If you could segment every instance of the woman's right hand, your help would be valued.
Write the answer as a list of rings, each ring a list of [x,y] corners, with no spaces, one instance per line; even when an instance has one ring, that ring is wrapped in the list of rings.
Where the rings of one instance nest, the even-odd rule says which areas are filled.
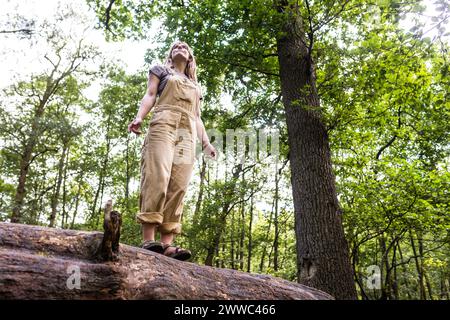
[[[204,153],[211,158],[215,160],[216,160],[217,152],[214,146],[210,143],[208,143],[204,149]]]
[[[139,130],[139,129],[141,125],[142,121],[143,120],[139,117],[136,117],[128,126],[128,132],[132,132],[138,135],[143,133]]]

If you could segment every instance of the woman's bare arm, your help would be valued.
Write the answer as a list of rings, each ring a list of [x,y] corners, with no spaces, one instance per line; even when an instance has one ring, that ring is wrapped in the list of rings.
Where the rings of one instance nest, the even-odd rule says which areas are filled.
[[[155,104],[158,87],[160,80],[157,76],[151,73],[148,79],[147,91],[141,101],[141,103],[137,116],[144,120],[145,117],[154,105]]]
[[[128,131],[133,132],[137,134],[143,133],[139,129],[141,124],[143,120],[150,111],[155,104],[158,87],[160,80],[158,77],[151,73],[149,75],[147,86],[147,90],[143,98],[142,98],[140,106],[136,118],[128,126]]]
[[[209,139],[206,133],[206,131],[202,120],[200,117],[196,117],[196,122],[197,136],[202,145],[203,148],[206,148],[209,143]]]
[[[205,153],[213,158],[215,158],[217,153],[216,149],[212,145],[209,140],[209,138],[207,134],[205,129],[204,124],[200,116],[200,104],[199,102],[199,107],[196,113],[196,126],[197,136],[202,145],[202,149]]]

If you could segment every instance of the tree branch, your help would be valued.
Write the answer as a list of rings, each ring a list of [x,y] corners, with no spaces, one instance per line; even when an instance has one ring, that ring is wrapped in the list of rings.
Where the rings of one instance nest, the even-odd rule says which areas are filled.
[[[344,11],[345,7],[350,1],[351,0],[345,0],[344,4],[343,2],[340,9],[333,15],[327,18],[321,19],[323,22],[319,24],[313,29],[311,29],[315,32],[317,31],[325,25],[329,23],[334,19],[341,13]]]
[[[17,29],[15,30],[0,30],[0,34],[4,34],[19,33],[23,33],[27,35],[32,35],[34,31],[35,30],[29,29]]]
[[[105,27],[108,31],[112,32],[109,25],[111,17],[111,13],[112,7],[115,1],[116,0],[110,0],[109,4],[105,11]]]

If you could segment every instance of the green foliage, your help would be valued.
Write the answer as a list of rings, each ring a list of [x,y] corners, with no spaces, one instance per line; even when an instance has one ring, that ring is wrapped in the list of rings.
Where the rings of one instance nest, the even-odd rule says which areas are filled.
[[[426,38],[422,24],[406,31],[398,25],[407,14],[418,16],[425,8],[420,1],[381,0],[377,1],[351,1],[345,6],[335,1],[301,2],[300,9],[306,42],[313,39],[312,56],[315,66],[322,118],[327,126],[343,219],[360,296],[364,299],[448,299],[450,283],[449,151],[450,85],[449,47],[442,39],[441,22],[450,11],[444,1],[437,1],[440,14],[433,23],[439,32],[435,39]],[[280,130],[280,159],[247,159],[241,168],[232,157],[216,163],[209,162],[202,168],[202,157],[198,161],[184,206],[183,231],[176,243],[193,250],[193,261],[202,264],[210,257],[214,266],[271,274],[295,281],[297,277],[295,222],[290,188],[289,149],[280,86],[276,39],[286,16],[296,13],[289,8],[280,13],[273,1],[123,1],[114,1],[109,14],[107,35],[111,40],[147,37],[152,20],[161,17],[167,36],[162,32],[154,38],[162,43],[158,50],[147,52],[147,63],[163,58],[173,40],[180,38],[193,46],[199,67],[198,76],[206,91],[202,117],[207,127],[217,129],[276,128]],[[140,225],[134,220],[138,210],[140,150],[143,138],[129,135],[125,128],[134,117],[146,87],[146,70],[130,75],[112,63],[95,65],[99,98],[92,102],[84,96],[84,90],[93,84],[93,78],[76,72],[67,75],[53,93],[41,116],[36,117],[40,99],[45,95],[51,76],[44,72],[13,84],[1,96],[0,120],[2,124],[0,151],[0,222],[9,220],[16,191],[22,154],[30,137],[37,137],[27,178],[23,223],[48,225],[53,199],[57,199],[57,227],[85,230],[102,230],[102,206],[111,197],[123,220],[121,242],[138,246],[141,241]],[[367,288],[367,268],[372,264],[381,268],[381,290]],[[99,26],[104,29],[109,1],[87,0],[99,17]],[[226,108],[219,102],[223,92],[232,96],[232,106]],[[60,160],[63,164],[61,191],[56,194]],[[94,62],[96,50],[88,50],[84,60]],[[48,41],[54,51],[60,39],[56,35]]]

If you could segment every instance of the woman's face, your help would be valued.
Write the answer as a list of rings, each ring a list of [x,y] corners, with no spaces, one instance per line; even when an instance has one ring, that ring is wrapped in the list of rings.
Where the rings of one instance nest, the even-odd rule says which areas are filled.
[[[188,46],[186,44],[182,43],[178,43],[173,46],[171,57],[172,55],[172,60],[178,59],[182,59],[188,61],[190,55],[188,50]]]

